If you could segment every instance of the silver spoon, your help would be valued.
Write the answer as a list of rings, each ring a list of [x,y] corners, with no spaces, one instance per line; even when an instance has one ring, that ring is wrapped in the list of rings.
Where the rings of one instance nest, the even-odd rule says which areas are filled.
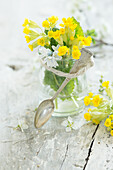
[[[43,100],[45,101],[41,102],[37,109],[34,121],[34,124],[36,128],[39,128],[47,122],[50,118],[54,110],[54,104],[53,102],[54,100],[63,89],[66,85],[71,79],[72,78],[66,78],[55,94],[51,99]],[[91,57],[93,54],[88,50],[83,48],[81,52],[81,56],[80,59],[75,62],[70,72],[71,73],[77,73],[77,76],[84,73],[86,70],[92,66],[93,66],[94,62],[92,61]]]

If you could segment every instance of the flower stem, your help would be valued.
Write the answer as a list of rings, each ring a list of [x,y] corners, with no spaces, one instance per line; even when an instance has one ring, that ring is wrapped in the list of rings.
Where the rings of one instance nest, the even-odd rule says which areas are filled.
[[[76,101],[73,96],[71,98],[74,103],[75,104],[78,109],[79,107],[79,106],[77,102]]]
[[[55,102],[55,108],[58,109],[58,102],[56,97]]]
[[[59,86],[59,84],[54,73],[53,74],[54,78],[56,83],[59,89],[60,84]]]

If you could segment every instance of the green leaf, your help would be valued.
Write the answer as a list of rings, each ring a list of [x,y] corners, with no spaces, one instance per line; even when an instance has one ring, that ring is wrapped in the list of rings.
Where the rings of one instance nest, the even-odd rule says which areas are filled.
[[[46,35],[48,35],[48,31],[50,30],[46,30],[44,31]]]
[[[92,30],[87,30],[85,34],[86,36],[97,37],[97,31],[96,33],[95,29],[90,29]]]
[[[53,33],[54,32],[60,29],[55,27],[53,28],[52,29]]]
[[[65,77],[61,77],[57,75],[56,75],[53,73],[47,70],[45,70],[44,84],[47,85],[48,85],[55,91],[57,91],[65,79]],[[64,72],[69,73],[69,72],[72,67],[73,63],[72,59],[71,61],[58,61],[59,66],[55,68],[58,70],[60,70]],[[73,91],[73,90],[75,86],[75,84],[73,83],[75,83],[74,79],[71,79],[69,82],[64,88],[60,94],[66,97],[66,96],[70,96]],[[63,100],[65,100],[65,98],[60,98]]]
[[[52,50],[52,46],[57,46],[58,44],[58,42],[53,38],[50,39],[51,50]]]
[[[102,79],[99,80],[101,84],[103,81]]]
[[[92,42],[95,46],[96,42],[94,38],[93,39],[92,37]]]
[[[76,22],[77,26],[75,29],[75,36],[73,37],[77,37],[77,35],[82,36],[84,36],[84,33],[81,26],[80,27],[80,23],[73,17],[72,18],[75,24]]]

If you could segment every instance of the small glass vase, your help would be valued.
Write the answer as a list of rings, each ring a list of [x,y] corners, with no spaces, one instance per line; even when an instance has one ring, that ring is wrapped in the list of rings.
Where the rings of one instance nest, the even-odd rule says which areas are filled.
[[[84,108],[83,98],[87,93],[87,86],[86,73],[75,78],[72,78],[70,81],[58,96],[54,101],[55,108],[53,113],[52,116],[60,117],[69,116],[76,114],[79,114]],[[38,73],[39,79],[39,87],[38,85],[39,93],[39,103],[46,99],[49,99],[54,96],[54,95],[62,83],[65,79],[65,77],[61,77],[47,70],[42,66],[40,64],[39,75]],[[64,59],[60,61],[66,68],[67,66],[67,70],[62,67],[63,69],[64,70],[57,68],[57,69],[66,73],[69,67],[69,63],[73,64],[76,61],[72,59],[64,60]],[[72,68],[71,66],[70,70]],[[69,69],[68,73],[70,71]]]

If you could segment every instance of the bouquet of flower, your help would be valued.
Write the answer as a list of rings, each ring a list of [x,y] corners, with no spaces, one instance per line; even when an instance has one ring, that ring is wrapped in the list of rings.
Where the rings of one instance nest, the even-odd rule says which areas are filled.
[[[43,62],[43,64],[46,64],[49,68],[53,67],[57,70],[59,70],[66,73],[69,73],[73,65],[73,60],[77,60],[80,58],[81,54],[81,49],[85,46],[90,46],[92,40],[90,36],[85,37],[84,35],[85,35],[81,27],[79,22],[73,17],[65,19],[67,18],[62,18],[62,23],[60,23],[57,27],[58,17],[54,16],[51,16],[41,23],[43,28],[42,29],[39,25],[33,21],[26,19],[25,18],[24,25],[23,23],[24,28],[23,32],[26,34],[25,36],[27,43],[31,42],[33,42],[27,46],[31,49],[32,52],[37,46],[38,48],[38,53],[40,58]],[[53,72],[46,70],[45,71],[44,84],[50,86],[56,92],[61,85],[65,78],[66,77],[61,77],[57,75],[53,74]],[[78,80],[76,77],[75,79],[71,79],[70,81],[62,91],[61,94],[67,96],[71,95],[75,86],[75,81],[76,79],[76,84],[78,84]]]
[[[88,121],[92,121],[93,123],[98,124],[103,120],[105,120],[104,124],[107,128],[108,131],[111,131],[111,135],[113,136],[113,88],[112,90],[109,86],[109,81],[104,81],[106,82],[102,82],[102,86],[105,91],[107,95],[105,98],[104,96],[99,94],[95,95],[94,96],[92,92],[88,93],[90,94],[84,98],[84,104],[87,106],[93,106],[96,108],[89,108],[87,113],[84,114],[84,118]]]

